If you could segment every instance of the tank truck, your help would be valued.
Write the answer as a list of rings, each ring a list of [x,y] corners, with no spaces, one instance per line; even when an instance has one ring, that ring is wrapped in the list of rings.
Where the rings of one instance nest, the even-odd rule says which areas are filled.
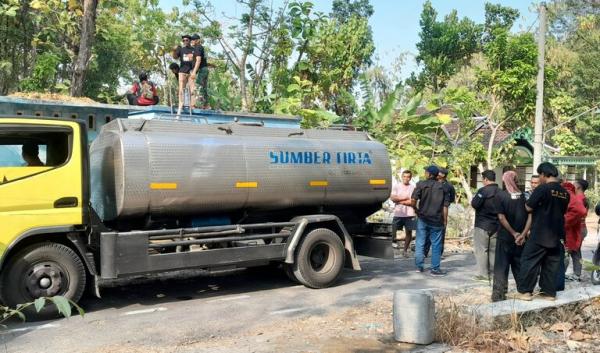
[[[17,147],[23,153],[24,165],[0,166],[0,300],[10,307],[42,297],[61,295],[77,303],[87,287],[98,295],[101,284],[120,279],[156,273],[192,269],[220,270],[276,264],[293,280],[311,288],[322,288],[334,284],[344,267],[360,270],[357,253],[372,256],[390,256],[393,226],[369,223],[365,219],[379,209],[390,193],[391,169],[386,147],[363,132],[320,129],[274,128],[244,123],[194,124],[183,121],[116,119],[105,124],[89,148],[85,122],[74,119],[0,116],[0,145]],[[37,153],[38,163],[30,164],[32,150]]]

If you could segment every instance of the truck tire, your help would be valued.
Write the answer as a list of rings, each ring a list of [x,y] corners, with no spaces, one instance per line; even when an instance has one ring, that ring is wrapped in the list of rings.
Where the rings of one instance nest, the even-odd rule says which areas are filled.
[[[86,281],[86,272],[84,264],[78,255],[70,248],[62,244],[46,242],[32,245],[23,249],[12,257],[3,270],[0,280],[0,298],[4,304],[13,308],[19,304],[31,302],[39,297],[62,296],[74,302],[78,301],[84,292]],[[31,305],[25,312],[27,319],[52,317],[58,315],[58,311],[54,305],[48,305],[37,314]]]
[[[291,264],[284,263],[282,266],[282,268],[287,277],[294,283],[303,284],[302,282],[298,280],[298,279],[294,273],[294,266]]]
[[[595,285],[600,285],[600,270],[595,270],[591,272],[591,282]]]
[[[334,232],[325,228],[319,228],[310,232],[301,240],[296,253],[295,262],[293,266],[293,274],[298,281],[310,288],[324,288],[333,284],[337,279],[342,271],[345,260],[344,246],[339,236]]]

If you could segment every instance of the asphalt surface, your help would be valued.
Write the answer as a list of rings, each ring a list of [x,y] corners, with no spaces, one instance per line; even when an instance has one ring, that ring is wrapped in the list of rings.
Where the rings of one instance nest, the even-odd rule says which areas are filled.
[[[471,278],[476,266],[472,253],[448,254],[441,265],[449,271],[448,276],[434,278],[425,273],[415,273],[414,258],[397,257],[394,261],[360,257],[362,271],[345,270],[335,287],[317,290],[309,289],[291,282],[282,272],[271,268],[258,268],[223,274],[209,274],[197,272],[180,273],[175,276],[163,276],[159,278],[141,279],[101,290],[102,298],[88,297],[82,298],[81,305],[86,311],[86,316],[41,322],[25,323],[10,323],[6,329],[0,330],[0,352],[21,353],[36,352],[110,352],[111,348],[125,345],[147,347],[139,351],[152,351],[150,347],[172,347],[186,342],[235,336],[258,325],[273,325],[291,319],[325,314],[332,311],[350,308],[371,299],[390,297],[398,289],[453,289],[477,285]],[[584,246],[584,259],[590,259],[597,240],[595,232],[588,237]]]

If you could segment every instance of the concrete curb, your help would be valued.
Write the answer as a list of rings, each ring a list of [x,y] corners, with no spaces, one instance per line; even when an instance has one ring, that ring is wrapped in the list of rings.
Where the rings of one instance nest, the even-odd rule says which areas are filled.
[[[519,314],[572,304],[583,301],[587,301],[600,296],[600,286],[586,286],[563,291],[557,293],[556,301],[555,302],[535,298],[531,301],[524,301],[512,299],[499,302],[468,307],[467,311],[482,318],[496,318],[514,314]]]

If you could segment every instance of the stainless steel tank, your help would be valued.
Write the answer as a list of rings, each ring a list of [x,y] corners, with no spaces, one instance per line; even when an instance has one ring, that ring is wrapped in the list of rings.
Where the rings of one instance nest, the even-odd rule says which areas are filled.
[[[104,221],[148,215],[158,216],[199,215],[247,209],[269,210],[305,206],[366,206],[381,203],[389,197],[391,185],[391,169],[386,147],[363,132],[347,131],[270,128],[237,124],[197,124],[175,121],[118,119],[104,126],[102,130],[91,146],[92,205]]]

